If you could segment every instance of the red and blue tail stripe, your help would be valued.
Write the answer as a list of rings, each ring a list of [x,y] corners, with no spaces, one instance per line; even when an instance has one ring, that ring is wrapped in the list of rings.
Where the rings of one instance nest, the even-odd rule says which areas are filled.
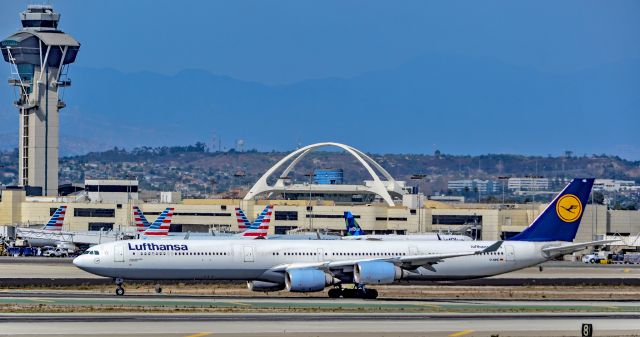
[[[238,208],[235,208],[235,210],[237,222],[238,227],[240,232],[243,232],[247,230],[251,225],[250,221],[248,219],[242,209]]]
[[[46,230],[57,231],[61,231],[62,229],[66,212],[67,206],[63,205],[56,210],[50,220],[45,225],[43,229]]]
[[[269,229],[270,224],[270,220],[272,215],[273,205],[268,205],[259,215],[253,223],[242,235],[244,237],[266,237]]]
[[[140,209],[138,206],[133,206],[134,222],[136,229],[137,232],[144,232],[150,225],[144,214]]]
[[[153,236],[167,236],[169,232],[171,222],[174,210],[174,208],[166,208],[154,222],[148,227],[144,233],[144,235]]]

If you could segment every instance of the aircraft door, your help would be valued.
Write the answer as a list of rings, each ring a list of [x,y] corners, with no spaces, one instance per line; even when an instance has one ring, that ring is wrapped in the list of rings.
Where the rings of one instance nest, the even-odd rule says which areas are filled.
[[[245,246],[243,247],[244,257],[244,262],[254,262],[254,247],[250,246]]]
[[[416,246],[409,246],[409,255],[416,256],[414,255],[418,255],[418,250]]]
[[[324,261],[324,250],[322,248],[318,248],[317,251],[318,258],[317,261],[320,262]]]
[[[124,244],[120,243],[121,244],[116,244],[114,247],[114,262],[124,262]]]
[[[516,258],[514,249],[512,245],[505,245],[505,260],[509,262],[515,262]]]

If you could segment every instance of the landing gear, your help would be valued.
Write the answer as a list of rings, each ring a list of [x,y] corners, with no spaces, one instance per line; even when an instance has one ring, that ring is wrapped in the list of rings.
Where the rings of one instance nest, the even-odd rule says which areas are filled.
[[[331,298],[338,298],[342,296],[343,289],[339,288],[333,288],[328,291],[328,296]]]
[[[162,293],[162,288],[160,284],[156,284],[155,288],[155,292],[159,294]]]
[[[331,298],[338,298],[342,296],[344,298],[353,298],[372,299],[376,299],[378,296],[378,291],[375,289],[366,289],[363,285],[358,285],[354,288],[333,288],[329,290],[328,295]]]
[[[122,296],[125,294],[125,290],[123,287],[124,281],[125,280],[121,278],[117,278],[115,279],[116,287],[116,295],[121,296]]]

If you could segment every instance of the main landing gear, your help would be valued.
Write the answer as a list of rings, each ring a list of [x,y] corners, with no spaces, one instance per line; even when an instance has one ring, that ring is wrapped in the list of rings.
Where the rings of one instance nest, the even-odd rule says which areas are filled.
[[[356,288],[347,288],[337,287],[333,288],[328,291],[328,296],[331,298],[338,298],[340,297],[347,298],[377,299],[378,295],[378,291],[375,289],[367,289],[362,285],[356,285]]]
[[[125,289],[123,288],[124,280],[125,279],[119,278],[115,278],[116,290],[116,295],[121,296],[123,296],[125,293]]]

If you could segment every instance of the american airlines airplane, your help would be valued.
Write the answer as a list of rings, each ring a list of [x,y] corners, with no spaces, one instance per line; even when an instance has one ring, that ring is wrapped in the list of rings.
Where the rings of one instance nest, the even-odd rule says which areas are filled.
[[[318,292],[330,286],[329,297],[348,297],[377,298],[378,292],[369,286],[392,283],[398,280],[456,280],[486,277],[526,268],[560,256],[581,250],[588,246],[609,243],[613,240],[573,243],[594,179],[572,179],[567,186],[525,230],[508,241],[360,241],[324,240],[297,241],[259,240],[201,240],[197,241],[179,240],[133,240],[108,243],[94,246],[73,261],[77,267],[93,274],[114,278],[116,285],[116,295],[125,294],[123,286],[125,279],[166,280],[245,280],[252,291]]]

